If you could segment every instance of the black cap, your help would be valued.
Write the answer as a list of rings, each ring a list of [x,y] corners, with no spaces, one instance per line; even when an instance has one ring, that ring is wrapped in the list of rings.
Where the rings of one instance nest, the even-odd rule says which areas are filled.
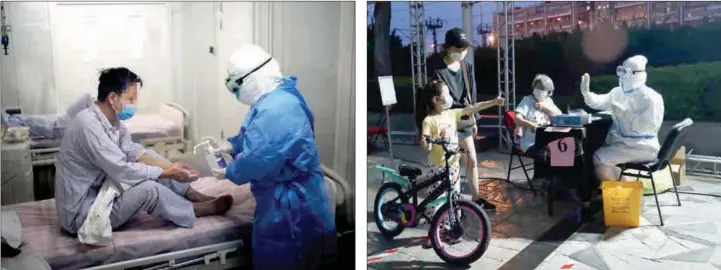
[[[454,28],[446,32],[445,39],[445,45],[449,47],[466,48],[471,46],[471,45],[462,29],[458,28]]]

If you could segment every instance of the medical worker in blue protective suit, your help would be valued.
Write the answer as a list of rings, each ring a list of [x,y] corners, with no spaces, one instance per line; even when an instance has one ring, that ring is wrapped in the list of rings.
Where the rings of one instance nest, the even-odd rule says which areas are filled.
[[[250,183],[252,192],[256,200],[256,208],[252,234],[253,269],[317,269],[324,254],[335,253],[336,234],[330,194],[323,178],[314,136],[314,119],[309,107],[296,86],[297,78],[282,76],[278,62],[261,48],[254,45],[241,46],[231,57],[226,82],[228,88],[240,102],[251,106],[238,135],[228,139],[229,143],[222,142],[217,151],[229,153],[235,158],[227,168],[213,171],[217,178],[226,178],[239,185]]]

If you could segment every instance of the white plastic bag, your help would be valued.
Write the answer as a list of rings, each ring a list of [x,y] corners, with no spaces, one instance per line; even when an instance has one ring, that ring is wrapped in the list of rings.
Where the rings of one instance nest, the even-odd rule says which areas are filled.
[[[101,188],[95,200],[89,210],[86,218],[81,227],[77,232],[78,238],[81,243],[93,245],[104,246],[108,244],[112,241],[112,228],[109,216],[112,210],[114,200],[121,192],[120,188],[113,183],[110,179],[106,179]]]
[[[671,177],[670,170],[670,166],[668,166],[664,169],[653,173],[654,182],[657,194],[661,194],[673,188],[673,181]],[[639,178],[641,183],[642,181],[643,187],[642,191],[644,196],[651,195],[653,194],[653,187],[650,179]],[[625,176],[621,179],[624,181],[636,181],[636,177]],[[627,170],[624,172],[634,174],[639,173],[635,170]]]

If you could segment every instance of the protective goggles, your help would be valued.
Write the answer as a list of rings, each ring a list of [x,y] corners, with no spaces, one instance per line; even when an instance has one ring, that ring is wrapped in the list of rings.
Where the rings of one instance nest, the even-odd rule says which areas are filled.
[[[226,78],[226,84],[232,93],[238,92],[239,90],[239,86],[243,85],[243,80],[247,77],[261,68],[272,60],[272,57],[271,57],[265,61],[257,67],[252,70],[243,76],[237,79],[235,79],[235,86],[231,88],[231,83],[232,77],[230,77]]]
[[[616,70],[616,72],[617,76],[622,77],[626,77],[631,75],[635,75],[637,73],[641,72],[645,72],[645,70],[632,70],[632,69],[621,66],[618,66]]]

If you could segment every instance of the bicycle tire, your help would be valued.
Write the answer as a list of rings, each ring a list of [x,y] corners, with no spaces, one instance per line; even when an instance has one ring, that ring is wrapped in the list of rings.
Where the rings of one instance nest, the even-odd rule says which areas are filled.
[[[387,230],[383,225],[384,221],[382,219],[381,213],[379,212],[381,196],[384,194],[384,190],[389,189],[395,190],[399,194],[402,204],[406,204],[410,201],[408,199],[402,191],[403,187],[399,184],[390,182],[383,184],[378,191],[376,197],[374,201],[374,208],[373,210],[375,222],[379,230],[384,237],[390,240],[402,233],[405,229],[404,225],[399,223],[396,229],[392,230]]]
[[[431,245],[438,256],[444,261],[450,264],[460,266],[467,266],[481,258],[486,251],[490,243],[492,237],[491,232],[491,223],[489,218],[485,211],[477,204],[473,202],[463,199],[456,200],[458,207],[468,207],[472,212],[478,216],[484,228],[482,228],[484,236],[480,245],[476,250],[466,257],[452,257],[441,250],[441,243],[439,243],[438,231],[439,231],[437,227],[441,225],[441,221],[440,220],[449,209],[450,208],[448,203],[443,204],[434,216],[430,229],[430,234]]]

